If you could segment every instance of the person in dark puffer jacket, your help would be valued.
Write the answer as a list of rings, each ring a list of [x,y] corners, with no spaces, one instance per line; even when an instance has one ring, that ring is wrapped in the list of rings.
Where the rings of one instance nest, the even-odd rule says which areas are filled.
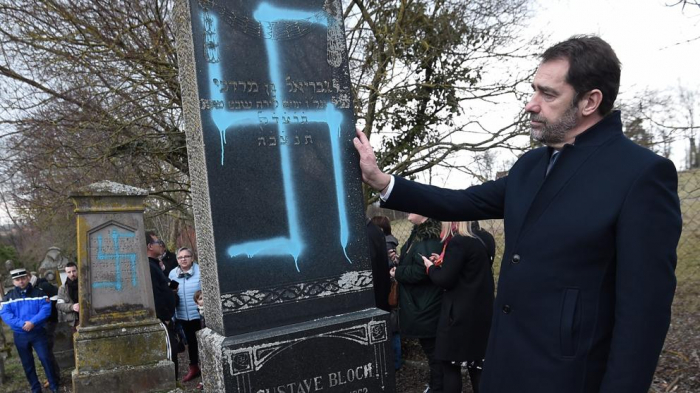
[[[407,338],[417,338],[429,362],[430,372],[429,387],[428,391],[435,393],[442,392],[443,374],[441,363],[434,358],[437,328],[442,302],[443,290],[431,282],[423,263],[422,255],[429,256],[433,253],[440,253],[442,246],[440,242],[441,222],[415,214],[410,214],[407,219],[415,225],[410,236],[402,248],[398,266],[391,269],[390,274],[399,284],[399,314],[401,336]]]
[[[146,233],[147,253],[149,264],[156,317],[164,324],[168,333],[171,359],[175,365],[175,377],[178,378],[178,338],[174,326],[173,316],[174,316],[178,298],[169,285],[170,281],[164,274],[160,266],[160,262],[157,258],[161,256],[165,249],[164,243],[159,239],[155,233],[150,231]]]

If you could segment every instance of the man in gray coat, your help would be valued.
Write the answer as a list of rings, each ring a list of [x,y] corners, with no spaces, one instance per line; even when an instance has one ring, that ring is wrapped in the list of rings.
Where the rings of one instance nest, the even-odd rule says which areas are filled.
[[[682,226],[677,187],[677,173],[672,162],[630,141],[623,134],[619,111],[612,111],[620,82],[620,63],[611,47],[597,36],[576,36],[546,50],[532,84],[533,94],[524,111],[529,112],[532,138],[544,145],[526,153],[515,163],[506,177],[462,190],[451,190],[420,184],[380,172],[367,138],[360,131],[354,142],[359,153],[363,180],[381,193],[384,207],[420,214],[440,220],[461,221],[504,218],[505,246],[481,386],[483,393],[647,393],[669,325],[675,285],[676,249]]]
[[[65,272],[67,276],[66,283],[65,281],[58,291],[56,308],[59,310],[59,322],[69,322],[73,327],[77,326],[79,320],[78,316],[79,312],[78,285],[77,267],[74,262],[68,262],[65,267]]]

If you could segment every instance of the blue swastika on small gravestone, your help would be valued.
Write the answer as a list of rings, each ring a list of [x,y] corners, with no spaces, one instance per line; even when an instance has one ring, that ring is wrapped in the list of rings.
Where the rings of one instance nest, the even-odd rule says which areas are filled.
[[[278,143],[281,160],[281,168],[289,230],[289,236],[257,240],[229,246],[228,253],[231,257],[246,255],[251,258],[255,256],[291,255],[294,259],[297,272],[299,271],[298,258],[303,251],[305,242],[299,221],[296,192],[292,176],[293,169],[288,144]],[[348,262],[352,263],[347,252],[350,235],[345,198],[346,194],[343,181],[340,140],[341,136],[341,127],[344,117],[342,112],[329,102],[325,109],[309,110],[301,117],[303,123],[316,123],[327,124],[331,142],[335,188],[339,219],[339,240]],[[325,26],[328,30],[332,16],[322,13],[280,8],[262,2],[253,14],[253,18],[261,23],[268,59],[268,68],[272,84],[276,86],[285,86],[277,40],[273,39],[275,23],[282,21],[298,21]],[[270,119],[275,120],[280,138],[286,139],[288,122],[279,120],[279,116],[274,109],[231,111],[220,107],[211,111],[211,117],[219,131],[221,143],[221,165],[224,165],[224,146],[226,142],[226,131],[229,127],[271,123]],[[225,102],[225,97],[216,82],[224,79],[218,51],[218,18],[206,9],[201,14],[203,24],[205,28],[205,57],[208,61],[211,101]],[[283,89],[278,87],[279,101],[284,102],[285,98]]]
[[[92,288],[113,288],[118,291],[123,291],[123,286],[122,271],[121,266],[122,260],[130,262],[130,271],[132,287],[138,287],[138,280],[136,268],[137,255],[134,253],[121,253],[120,243],[120,239],[127,238],[134,238],[136,233],[130,232],[119,233],[116,229],[111,229],[110,236],[113,246],[114,253],[104,253],[103,240],[102,235],[97,235],[98,248],[97,257],[98,261],[114,261],[115,277],[115,281],[109,281],[93,282]]]

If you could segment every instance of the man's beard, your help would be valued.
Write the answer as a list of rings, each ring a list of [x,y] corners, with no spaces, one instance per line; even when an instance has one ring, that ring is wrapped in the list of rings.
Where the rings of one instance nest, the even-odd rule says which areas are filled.
[[[65,283],[66,286],[68,290],[68,294],[72,302],[76,303],[79,301],[78,292],[78,285],[77,276],[75,280],[67,279]]]
[[[571,107],[567,109],[557,123],[550,123],[543,117],[537,114],[531,113],[530,118],[531,121],[541,122],[544,125],[539,129],[531,128],[531,136],[533,139],[546,145],[556,145],[564,143],[566,140],[567,133],[577,125],[577,112],[578,108],[573,104]]]

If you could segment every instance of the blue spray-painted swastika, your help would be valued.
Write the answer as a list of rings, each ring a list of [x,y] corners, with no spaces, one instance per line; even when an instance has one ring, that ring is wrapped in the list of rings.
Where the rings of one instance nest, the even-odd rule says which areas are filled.
[[[112,229],[110,235],[113,245],[114,253],[105,253],[103,246],[103,239],[102,235],[97,235],[98,249],[97,258],[99,261],[114,260],[115,276],[115,281],[105,282],[93,282],[92,288],[113,288],[118,291],[122,291],[123,287],[122,272],[121,265],[122,259],[126,260],[130,263],[131,283],[134,288],[138,286],[138,280],[136,266],[137,255],[134,253],[120,253],[120,239],[125,238],[134,238],[135,234],[132,232],[119,233],[116,229]]]
[[[297,271],[299,271],[298,259],[304,248],[304,240],[299,221],[296,194],[292,176],[293,170],[289,149],[286,144],[278,144],[281,160],[281,168],[288,224],[289,236],[271,238],[231,245],[227,251],[230,256],[246,255],[251,258],[257,256],[289,255],[293,257]],[[291,9],[279,8],[262,2],[253,14],[253,18],[261,23],[268,59],[268,69],[271,82],[276,86],[285,86],[277,40],[272,39],[275,24],[284,21],[302,21],[308,23],[321,25],[328,28],[328,18],[318,17],[318,13]],[[308,123],[327,124],[330,135],[335,187],[339,216],[339,240],[347,260],[352,263],[347,254],[347,248],[350,237],[342,173],[340,140],[341,136],[341,126],[344,116],[333,104],[328,104],[325,109],[307,111],[306,116]],[[208,63],[209,84],[211,100],[225,102],[225,97],[214,81],[224,80],[218,49],[218,18],[206,9],[201,14],[204,27],[205,47],[205,57]],[[211,117],[220,134],[221,156],[221,166],[225,161],[226,129],[233,127],[259,125],[262,119],[275,117],[276,113],[274,109],[254,111],[232,111],[221,108],[211,110]],[[279,137],[286,137],[288,125],[283,123],[277,124]],[[285,101],[283,89],[277,89],[278,101]]]

